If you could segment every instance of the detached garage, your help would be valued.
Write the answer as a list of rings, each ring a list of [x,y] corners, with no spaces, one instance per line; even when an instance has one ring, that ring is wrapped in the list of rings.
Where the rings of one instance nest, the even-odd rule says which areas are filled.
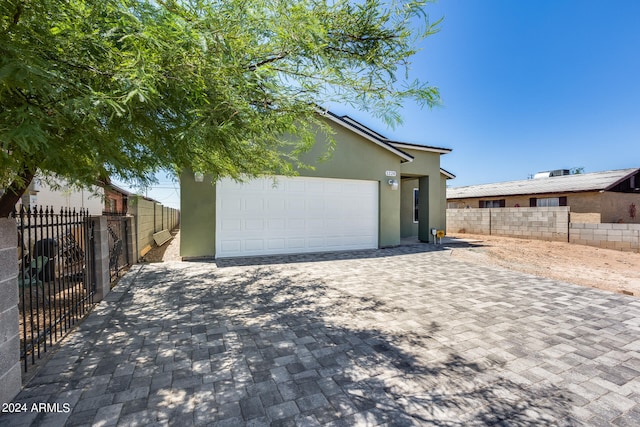
[[[395,142],[383,137],[346,116],[339,117],[327,112],[325,117],[335,130],[336,147],[331,159],[315,165],[315,169],[300,171],[301,176],[260,178],[240,183],[226,178],[214,183],[206,176],[203,182],[196,182],[193,173],[187,171],[181,175],[181,255],[185,258],[219,258],[369,249],[399,245],[401,238],[413,236],[423,241],[430,241],[430,228],[444,229],[446,180],[454,176],[440,169],[440,155],[451,151],[447,149]],[[324,141],[309,153],[308,163],[319,157]],[[418,188],[421,196],[416,197]]]

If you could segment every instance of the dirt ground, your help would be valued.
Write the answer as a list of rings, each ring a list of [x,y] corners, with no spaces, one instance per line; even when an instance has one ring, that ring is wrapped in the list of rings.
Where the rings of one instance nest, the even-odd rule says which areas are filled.
[[[170,232],[173,238],[163,245],[159,247],[154,244],[152,248],[143,258],[143,262],[153,262],[176,261],[181,261],[181,258],[179,254],[180,238],[179,227]]]
[[[631,295],[640,296],[640,253],[625,252],[567,243],[469,234],[447,234],[447,237],[469,241],[471,245],[453,249],[452,256],[458,259],[470,262],[495,265],[531,274],[585,286]]]

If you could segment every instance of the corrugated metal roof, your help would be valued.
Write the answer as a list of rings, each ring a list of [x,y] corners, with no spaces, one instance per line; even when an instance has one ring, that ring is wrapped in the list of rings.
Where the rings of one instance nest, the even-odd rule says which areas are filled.
[[[606,190],[633,174],[638,172],[640,168],[627,169],[579,174],[524,180],[451,188],[447,188],[447,199],[455,199],[533,194],[557,193]]]

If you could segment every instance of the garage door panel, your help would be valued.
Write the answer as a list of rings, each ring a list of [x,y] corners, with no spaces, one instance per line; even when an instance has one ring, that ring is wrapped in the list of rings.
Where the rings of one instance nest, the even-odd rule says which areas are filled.
[[[242,210],[242,200],[238,198],[229,197],[229,198],[222,201],[220,208],[222,214],[231,214]]]
[[[244,222],[246,231],[260,231],[264,230],[265,227],[264,220],[258,219],[246,219]]]
[[[242,221],[239,219],[223,219],[221,222],[221,231],[225,232],[236,231],[241,231],[242,229]]]
[[[271,199],[267,199],[267,213],[272,215],[276,214],[280,215],[285,213],[287,209],[286,202],[284,198],[275,197]]]
[[[268,230],[272,232],[279,232],[286,229],[286,223],[285,219],[279,218],[275,219],[268,219],[267,224]]]
[[[281,250],[286,248],[286,240],[282,238],[278,239],[269,239],[267,245],[268,249],[271,250]]]
[[[260,251],[264,250],[265,243],[263,239],[246,239],[244,240],[245,246],[245,250],[250,252],[255,251]]]
[[[216,256],[223,257],[354,249],[376,248],[378,244],[378,183],[374,181],[365,181],[299,177],[291,178],[279,177],[274,188],[272,179],[261,179],[239,184],[229,180],[223,180],[217,184]]]

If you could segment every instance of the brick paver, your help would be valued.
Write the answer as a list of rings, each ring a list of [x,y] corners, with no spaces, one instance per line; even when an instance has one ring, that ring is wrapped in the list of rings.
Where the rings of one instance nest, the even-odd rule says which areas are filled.
[[[15,402],[68,404],[70,411],[48,411],[0,416],[0,425],[77,425],[126,426],[151,425],[276,426],[425,425],[638,425],[640,417],[640,299],[604,292],[488,266],[469,264],[452,259],[444,246],[411,245],[390,249],[332,254],[261,258],[195,263],[169,263],[135,266],[16,398]]]

